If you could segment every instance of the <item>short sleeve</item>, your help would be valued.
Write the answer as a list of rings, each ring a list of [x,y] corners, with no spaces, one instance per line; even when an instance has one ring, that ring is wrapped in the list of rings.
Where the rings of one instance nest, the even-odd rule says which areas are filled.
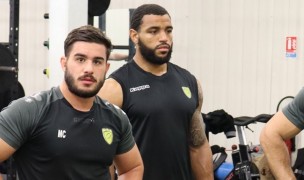
[[[287,106],[282,109],[284,115],[296,126],[300,129],[304,129],[304,88],[302,88],[298,94],[295,97]]]
[[[30,111],[37,105],[33,102],[29,102],[26,98],[22,98],[12,102],[10,105],[3,109],[0,113],[0,138],[2,139],[11,146],[16,149],[18,149],[25,141],[28,137],[30,133],[30,130],[32,126],[35,119],[33,116],[38,113],[34,112],[36,111]]]
[[[135,143],[135,141],[132,132],[132,127],[126,114],[120,109],[121,125],[121,136],[116,153],[117,154],[121,154],[127,152],[134,147]]]

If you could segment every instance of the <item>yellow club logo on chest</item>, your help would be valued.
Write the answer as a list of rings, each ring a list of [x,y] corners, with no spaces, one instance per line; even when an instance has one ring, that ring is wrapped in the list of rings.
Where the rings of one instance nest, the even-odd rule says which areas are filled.
[[[107,128],[102,128],[102,132],[104,140],[110,145],[112,144],[113,140],[113,133],[111,129]]]
[[[190,87],[182,87],[182,89],[185,95],[190,99],[192,95],[191,96],[191,92],[189,88]]]

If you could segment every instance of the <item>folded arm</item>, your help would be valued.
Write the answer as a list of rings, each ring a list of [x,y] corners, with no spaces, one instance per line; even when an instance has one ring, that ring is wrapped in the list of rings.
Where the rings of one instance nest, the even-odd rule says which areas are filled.
[[[276,179],[281,180],[287,180],[296,179],[292,170],[291,165],[289,154],[287,147],[285,143],[285,140],[293,137],[301,131],[294,124],[290,122],[282,112],[279,112],[273,116],[263,129],[260,136],[260,142],[263,148],[264,152],[266,156],[271,170]]]

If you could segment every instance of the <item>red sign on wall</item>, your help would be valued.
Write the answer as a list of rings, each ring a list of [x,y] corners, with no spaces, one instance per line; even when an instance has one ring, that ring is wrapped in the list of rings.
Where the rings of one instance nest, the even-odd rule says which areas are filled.
[[[293,37],[295,36],[291,37],[286,37],[286,57],[296,57],[296,48],[297,42],[296,44],[297,37]]]

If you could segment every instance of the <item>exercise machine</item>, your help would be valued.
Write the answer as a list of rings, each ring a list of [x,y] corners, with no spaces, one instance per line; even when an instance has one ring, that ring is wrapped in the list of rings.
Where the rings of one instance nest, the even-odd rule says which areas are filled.
[[[253,163],[252,155],[250,154],[258,152],[259,150],[258,148],[249,146],[247,142],[245,132],[245,128],[249,128],[248,127],[249,124],[258,123],[265,123],[269,121],[269,119],[274,115],[266,114],[261,114],[254,117],[243,116],[241,117],[234,118],[234,123],[237,129],[238,137],[239,141],[238,150],[236,149],[232,151],[232,158],[234,166],[234,175],[235,179],[244,180],[259,180],[260,178],[260,173],[258,168],[255,163]]]
[[[207,130],[206,133],[210,131],[214,134],[225,132],[227,138],[235,137],[232,132],[236,129],[238,137],[238,145],[233,145],[231,154],[233,163],[225,161],[227,154],[225,148],[214,145],[211,148],[213,155],[218,154],[220,155],[214,160],[214,175],[216,180],[256,180],[260,179],[260,173],[258,167],[253,163],[252,154],[258,152],[259,150],[256,146],[253,147],[248,144],[246,139],[245,130],[250,124],[261,123],[266,123],[274,115],[268,114],[261,114],[254,117],[244,116],[234,118],[223,110],[217,110],[207,114],[203,114],[204,122],[205,120]]]

